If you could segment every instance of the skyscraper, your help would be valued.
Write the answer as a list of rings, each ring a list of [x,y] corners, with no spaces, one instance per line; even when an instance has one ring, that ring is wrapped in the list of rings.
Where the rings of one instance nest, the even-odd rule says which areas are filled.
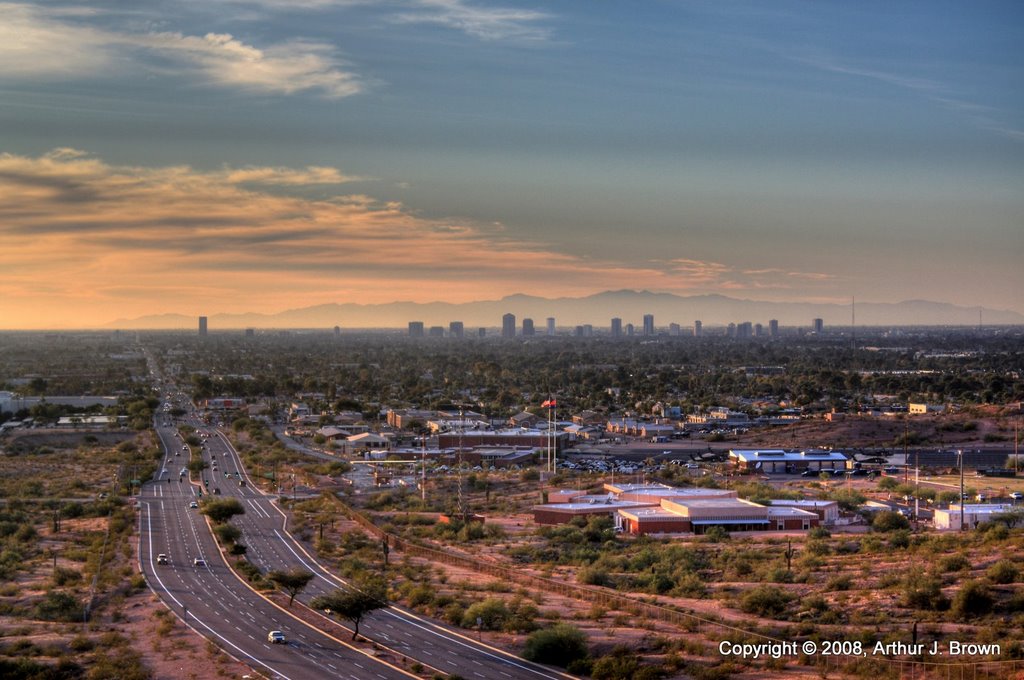
[[[424,333],[424,323],[420,321],[411,321],[408,325],[408,331],[409,337],[423,337]]]
[[[516,335],[516,318],[514,314],[508,313],[502,316],[502,338],[514,338]]]
[[[680,327],[678,323],[672,322],[669,326],[669,335],[677,338],[680,334]]]
[[[779,334],[779,323],[777,319],[771,319],[769,322],[769,337],[777,337]]]
[[[208,328],[208,320],[206,316],[198,316],[198,334],[201,336],[206,336]]]
[[[459,321],[452,321],[449,325],[449,337],[460,338],[464,337],[464,326],[463,322]]]
[[[534,324],[532,318],[524,318],[522,322],[522,337],[533,337],[535,333]]]
[[[823,319],[819,318],[812,319],[812,329],[814,333],[819,334],[823,333]]]
[[[702,322],[699,320],[695,320],[693,327],[693,333],[694,337],[702,337],[703,332],[702,329]]]
[[[618,338],[622,336],[622,318],[612,318],[611,320],[610,333],[613,338]]]
[[[555,336],[555,317],[548,317],[546,321],[547,333],[548,336]]]
[[[643,317],[643,334],[646,336],[654,336],[654,318],[653,314],[645,314]]]

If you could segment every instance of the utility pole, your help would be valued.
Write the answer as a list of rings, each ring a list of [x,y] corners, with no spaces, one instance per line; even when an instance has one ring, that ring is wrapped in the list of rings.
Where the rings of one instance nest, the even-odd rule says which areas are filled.
[[[964,488],[963,451],[961,448],[958,453],[960,468],[959,472],[960,474],[960,530],[962,533],[965,529],[965,509]]]

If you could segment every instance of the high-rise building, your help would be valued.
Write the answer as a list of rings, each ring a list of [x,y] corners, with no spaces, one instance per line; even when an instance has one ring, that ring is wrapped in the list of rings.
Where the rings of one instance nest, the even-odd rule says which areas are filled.
[[[208,329],[208,320],[206,316],[198,316],[198,334],[201,336],[206,336]]]
[[[762,337],[764,334],[764,326],[760,323],[754,324],[754,337]]]
[[[574,333],[575,337],[583,337],[584,333],[584,327],[581,325],[577,325],[576,327],[575,325]]]
[[[452,321],[449,325],[449,337],[458,338],[464,337],[464,326],[463,322],[459,321]]]
[[[428,337],[435,338],[444,338],[444,330],[443,326],[433,326],[428,329]]]
[[[669,324],[669,335],[675,337],[680,336],[681,329],[679,324],[674,322]]]
[[[340,336],[341,332],[341,330],[340,326],[336,326],[333,328],[333,332],[335,336]]]
[[[409,337],[424,337],[424,323],[420,321],[412,321],[408,323],[408,331]]]
[[[590,324],[583,324],[583,337],[593,337],[593,326]]]
[[[547,336],[553,336],[556,334],[555,329],[556,328],[555,323],[555,317],[547,317],[546,322]]]
[[[534,324],[532,318],[524,318],[522,322],[522,333],[523,337],[533,337],[535,333]]]
[[[702,337],[703,333],[702,326],[702,322],[699,320],[695,320],[693,327],[693,333],[694,337]]]
[[[611,318],[610,333],[613,338],[618,338],[622,336],[622,318]]]
[[[654,318],[653,314],[645,314],[643,317],[643,334],[646,336],[654,336]]]
[[[742,322],[736,326],[736,338],[748,339],[752,337],[752,323],[748,321],[749,322]]]
[[[487,332],[486,328],[482,327],[481,326],[478,330],[478,338],[485,338],[486,336]]]
[[[626,336],[630,337],[634,336],[635,332],[635,328],[632,323],[628,323],[625,328]]]
[[[514,338],[516,335],[516,318],[514,314],[506,313],[502,318],[502,338]]]
[[[246,329],[245,330],[245,337],[254,337],[255,333],[254,329],[252,328],[248,328]]]
[[[779,334],[779,323],[777,319],[771,319],[769,322],[769,337],[777,337]]]
[[[823,319],[819,318],[812,319],[812,329],[814,333],[819,334],[823,333]]]
[[[727,337],[731,338],[735,338],[737,333],[737,327],[735,323],[730,322],[727,327],[726,333]]]

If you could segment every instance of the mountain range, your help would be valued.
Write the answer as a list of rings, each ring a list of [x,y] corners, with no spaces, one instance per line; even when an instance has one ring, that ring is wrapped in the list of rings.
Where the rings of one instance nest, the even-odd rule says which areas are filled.
[[[771,302],[737,299],[720,295],[683,296],[645,291],[622,290],[604,292],[584,297],[545,298],[518,294],[496,300],[461,303],[432,302],[428,303],[396,302],[377,304],[325,304],[271,313],[221,313],[208,315],[209,329],[272,328],[405,328],[410,321],[421,321],[426,326],[447,326],[452,321],[463,321],[468,332],[478,327],[500,328],[503,314],[513,313],[520,325],[523,318],[532,318],[540,333],[548,317],[554,317],[559,328],[591,324],[597,328],[607,328],[613,316],[641,328],[644,314],[654,314],[656,328],[663,329],[674,322],[687,329],[698,319],[707,327],[749,321],[767,326],[770,319],[777,319],[780,325],[810,327],[813,318],[822,318],[826,327],[850,327],[852,305],[797,302]],[[1024,324],[1024,315],[1011,311],[959,306],[921,299],[890,303],[857,302],[855,308],[857,326],[938,326],[1013,325]],[[165,329],[196,328],[197,317],[177,314],[161,314],[113,321],[106,328],[135,329]]]

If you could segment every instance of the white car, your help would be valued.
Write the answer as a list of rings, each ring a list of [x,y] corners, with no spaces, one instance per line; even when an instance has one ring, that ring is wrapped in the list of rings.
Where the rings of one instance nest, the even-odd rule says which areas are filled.
[[[193,561],[193,565],[196,567],[205,567],[207,566],[204,558],[196,557]]]
[[[195,501],[191,501],[189,505],[189,508],[194,509],[199,507],[197,502]]]
[[[1019,500],[1024,499],[1024,493],[1015,491],[1009,494],[1010,498],[1014,500]]]
[[[267,638],[268,642],[275,644],[282,643],[286,643],[286,638],[283,632],[279,630],[273,630],[269,632]]]

